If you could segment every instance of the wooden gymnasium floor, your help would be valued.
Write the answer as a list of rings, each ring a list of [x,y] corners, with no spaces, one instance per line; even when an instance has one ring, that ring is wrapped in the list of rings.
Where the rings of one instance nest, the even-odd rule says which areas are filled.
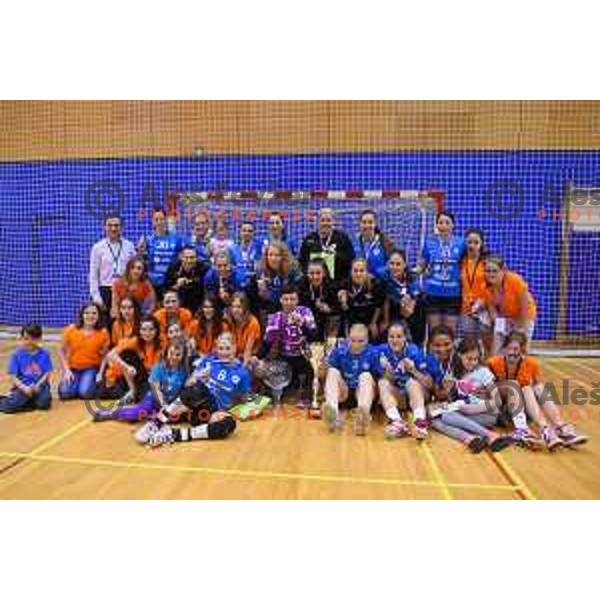
[[[356,439],[348,426],[341,435],[330,435],[321,421],[308,420],[292,408],[285,419],[268,418],[240,424],[234,437],[224,441],[191,443],[151,450],[136,445],[131,436],[134,425],[110,422],[93,424],[83,402],[62,403],[55,400],[51,412],[0,416],[0,499],[395,499],[600,499],[600,407],[591,407],[588,416],[582,412],[579,428],[591,437],[591,443],[579,450],[534,453],[512,447],[499,455],[470,455],[460,444],[436,434],[419,446],[411,439],[389,442],[383,439],[381,422],[374,424],[368,437]],[[600,372],[600,359],[542,359],[548,380],[568,378],[589,390]],[[0,367],[3,374],[13,343],[0,342]],[[2,374],[0,392],[8,391],[8,379]]]

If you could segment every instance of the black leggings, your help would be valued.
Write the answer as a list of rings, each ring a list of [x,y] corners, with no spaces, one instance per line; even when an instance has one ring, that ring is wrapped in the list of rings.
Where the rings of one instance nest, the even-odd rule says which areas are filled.
[[[150,392],[149,378],[149,374],[139,354],[132,350],[125,350],[120,354],[120,358],[126,363],[136,369],[136,375],[134,378],[136,389],[136,395],[135,397],[136,401],[144,397],[149,390]]]
[[[280,356],[280,358],[290,366],[293,376],[289,387],[307,390],[312,389],[313,381],[315,374],[311,362],[304,356]]]

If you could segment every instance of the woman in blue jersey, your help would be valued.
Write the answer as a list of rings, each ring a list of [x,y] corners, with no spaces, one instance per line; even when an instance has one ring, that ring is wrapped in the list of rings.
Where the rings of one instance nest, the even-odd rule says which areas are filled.
[[[418,268],[419,272],[425,273],[424,288],[428,327],[430,331],[439,324],[446,324],[454,333],[461,308],[461,261],[466,252],[466,244],[464,238],[454,234],[455,222],[454,216],[448,212],[440,212],[437,217],[436,222],[437,233],[426,240],[422,252],[422,259]]]
[[[239,265],[246,271],[249,279],[253,278],[257,271],[262,255],[262,247],[261,243],[255,236],[256,232],[254,223],[251,221],[245,221],[240,225],[238,246],[240,257]]]
[[[276,242],[282,243],[286,245],[291,255],[296,256],[298,252],[298,243],[292,236],[287,233],[283,217],[278,213],[270,215],[268,222],[268,227],[266,236],[262,239],[262,253],[265,254],[268,247],[271,243]]]
[[[385,267],[394,245],[390,239],[382,233],[378,226],[377,216],[374,210],[370,209],[366,209],[361,213],[360,220],[360,229],[359,233],[353,241],[355,258],[364,258],[367,262],[368,268],[370,275],[375,275],[380,270]]]
[[[227,251],[218,252],[214,259],[214,266],[207,271],[204,277],[204,287],[206,295],[211,295],[218,299],[221,309],[224,310],[229,307],[234,293],[244,291],[247,285],[247,276],[242,267],[233,264],[230,255]]]
[[[201,439],[222,439],[229,436],[235,430],[236,424],[232,416],[227,412],[233,405],[242,401],[251,389],[251,378],[249,370],[236,358],[235,341],[231,333],[225,332],[219,337],[215,354],[203,358],[192,373],[178,399],[162,409],[155,420],[151,421],[135,434],[136,441],[146,443],[154,447],[168,443],[183,442]],[[178,429],[170,427],[169,422],[181,422],[185,413],[191,426]]]
[[[386,438],[390,439],[403,437],[410,434],[408,426],[402,418],[399,411],[399,405],[407,400],[414,416],[414,437],[418,440],[426,439],[428,432],[428,423],[426,418],[424,389],[418,378],[420,373],[424,373],[427,366],[427,361],[425,353],[407,340],[405,326],[401,323],[394,323],[389,327],[387,343],[377,348],[378,358],[375,371],[377,377],[381,403],[389,420],[389,424],[385,428]]]
[[[147,269],[149,278],[158,299],[161,300],[167,288],[167,272],[172,263],[176,261],[183,246],[181,239],[177,234],[168,232],[166,211],[161,208],[153,210],[153,232],[148,236],[142,238],[138,244],[138,252],[144,259]]]
[[[426,327],[426,318],[419,285],[415,278],[407,267],[406,253],[402,250],[394,250],[390,255],[387,266],[377,272],[377,277],[382,282],[386,293],[386,297],[383,307],[383,320],[381,329],[385,331],[392,322],[403,322],[407,324],[411,341],[419,347],[424,346]]]
[[[369,330],[364,324],[354,324],[351,329],[347,340],[333,350],[327,361],[328,367],[325,385],[325,393],[324,418],[331,432],[341,429],[343,424],[344,416],[340,411],[340,404],[349,409],[355,407],[353,418],[353,430],[356,435],[365,435],[370,421],[371,407],[376,395],[376,386],[372,373],[375,368],[377,354],[373,346],[369,345]]]
[[[302,279],[303,275],[296,260],[290,253],[287,245],[281,242],[270,242],[267,247],[260,264],[255,277],[249,284],[249,295],[251,299],[254,313],[260,316],[261,325],[266,325],[267,316],[278,311],[280,306],[281,292],[284,287],[290,285],[298,285]]]

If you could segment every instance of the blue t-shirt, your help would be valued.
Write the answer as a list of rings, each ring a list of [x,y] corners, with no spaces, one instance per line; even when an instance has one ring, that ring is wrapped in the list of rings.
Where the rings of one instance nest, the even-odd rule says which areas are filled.
[[[159,236],[153,233],[146,239],[148,272],[150,281],[153,285],[161,287],[166,285],[166,277],[169,267],[177,258],[183,246],[182,241],[178,235],[169,233],[163,236]]]
[[[164,396],[167,403],[174,401],[177,397],[182,389],[186,381],[186,374],[184,368],[173,369],[168,367],[162,360],[151,369],[150,376],[150,381],[158,384]]]
[[[366,259],[369,273],[374,275],[386,266],[388,258],[384,247],[381,240],[381,236],[377,235],[370,243],[364,240],[359,236],[354,237],[352,241],[355,254],[355,258],[359,258]]]
[[[194,247],[196,250],[197,257],[199,261],[206,262],[210,260],[209,252],[203,240],[199,239],[192,233],[188,233],[183,237],[182,242],[182,247],[188,246],[190,247]]]
[[[466,244],[464,238],[457,236],[452,237],[448,242],[444,241],[438,236],[434,236],[427,239],[424,246],[422,256],[430,268],[425,280],[425,293],[431,296],[449,298],[459,298],[461,294],[461,274],[460,263],[466,251]]]
[[[39,348],[33,353],[28,352],[25,348],[19,348],[11,355],[8,366],[8,374],[19,379],[25,385],[30,386],[36,383],[46,374],[52,372],[53,368],[52,361],[49,352],[43,348]]]
[[[405,385],[411,377],[404,369],[400,363],[406,358],[410,359],[418,370],[422,372],[427,372],[427,355],[414,344],[407,342],[403,350],[399,355],[393,352],[388,343],[381,345],[376,348],[377,354],[377,359],[375,367],[375,373],[378,378],[384,377],[385,369],[382,363],[384,357],[390,364],[394,373],[394,384],[400,387]]]
[[[444,368],[436,357],[430,354],[426,354],[426,365],[424,371],[427,374],[432,378],[436,385],[441,385],[444,379],[450,371],[450,367]],[[448,364],[451,365],[452,363],[452,359]]]
[[[351,354],[348,342],[344,342],[333,350],[328,359],[328,365],[340,371],[347,386],[351,389],[357,389],[359,378],[362,373],[374,371],[377,360],[377,354],[374,347],[368,344],[360,354]]]
[[[244,247],[240,244],[237,246],[240,258],[237,264],[245,270],[249,277],[251,277],[255,275],[257,269],[257,265],[262,257],[262,246],[260,241],[254,238],[248,246],[249,247]]]
[[[208,367],[210,374],[210,378],[205,384],[210,391],[213,402],[213,410],[226,410],[232,405],[234,401],[249,393],[251,389],[251,377],[247,368],[240,362],[236,360],[232,362],[224,362],[215,355],[203,357],[195,369],[196,374]]]
[[[418,282],[408,279],[402,283],[392,276],[389,267],[385,266],[377,271],[376,276],[382,283],[387,294],[393,303],[397,304],[401,301],[403,297],[408,295],[414,297],[418,294],[419,290]]]
[[[244,290],[247,284],[247,276],[245,270],[239,266],[232,267],[230,277],[225,283],[226,291],[229,293],[239,292]],[[204,277],[204,285],[206,292],[216,295],[218,295],[220,286],[220,280],[218,271],[215,267],[211,267],[206,273]]]

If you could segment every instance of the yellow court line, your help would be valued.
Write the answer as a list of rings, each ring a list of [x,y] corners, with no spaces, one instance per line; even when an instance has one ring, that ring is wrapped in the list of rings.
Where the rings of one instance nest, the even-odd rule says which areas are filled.
[[[0,458],[10,457],[15,458],[28,458],[34,461],[63,464],[72,464],[86,466],[110,467],[156,471],[163,471],[247,477],[270,479],[305,480],[338,483],[369,484],[399,486],[438,487],[446,488],[445,496],[450,497],[449,488],[516,491],[518,486],[499,484],[485,484],[451,483],[443,481],[426,481],[379,478],[365,478],[346,476],[297,473],[284,473],[208,467],[180,465],[169,465],[86,458],[57,456],[10,452],[0,452]]]
[[[88,425],[92,422],[91,419],[87,418],[75,424],[63,432],[55,436],[49,440],[42,444],[36,447],[29,453],[29,458],[35,456],[57,444],[77,431]]]
[[[17,458],[21,460],[30,459],[34,459],[42,452],[50,448],[90,423],[91,419],[84,419],[62,432],[36,447],[28,453],[13,453],[13,458]],[[4,475],[0,482],[0,486],[5,487],[12,483],[16,480],[20,478],[22,471],[18,469],[13,469],[19,464],[19,460],[9,467],[11,468],[6,470],[7,475]],[[1,453],[0,455],[8,456],[11,453]]]
[[[504,458],[497,453],[492,453],[488,455],[504,473],[512,484],[515,484],[517,493],[527,500],[537,500],[538,498],[533,491],[516,472]]]
[[[419,450],[424,454],[431,469],[435,481],[440,488],[445,500],[453,500],[450,490],[450,486],[446,481],[435,459],[432,451],[427,442],[424,442],[418,445]]]

